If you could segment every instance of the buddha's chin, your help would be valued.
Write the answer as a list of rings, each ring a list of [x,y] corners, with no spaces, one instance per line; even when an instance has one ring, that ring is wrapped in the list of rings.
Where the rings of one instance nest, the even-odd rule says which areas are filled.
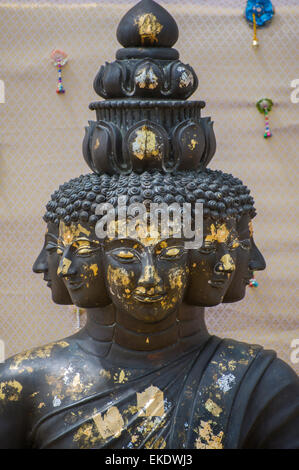
[[[64,298],[60,297],[58,297],[52,294],[52,298],[53,302],[59,305],[72,305],[72,301],[69,299]]]
[[[77,307],[84,309],[103,308],[108,306],[111,302],[109,301],[104,300],[102,301],[82,301],[75,299],[71,299],[73,300],[73,304]]]
[[[179,309],[180,304],[175,305],[168,308],[163,307],[156,304],[159,302],[150,302],[146,303],[142,302],[136,302],[134,308],[124,308],[124,311],[129,315],[139,321],[146,323],[157,323],[162,321],[170,315],[175,311]]]
[[[223,302],[224,303],[233,303],[241,301],[243,299],[244,299],[246,293],[246,289],[243,290],[243,289],[234,295],[226,297],[224,297]]]
[[[219,292],[217,292],[217,295],[205,296],[190,295],[186,298],[186,302],[190,305],[193,305],[201,307],[213,307],[219,305],[223,300],[223,295]]]

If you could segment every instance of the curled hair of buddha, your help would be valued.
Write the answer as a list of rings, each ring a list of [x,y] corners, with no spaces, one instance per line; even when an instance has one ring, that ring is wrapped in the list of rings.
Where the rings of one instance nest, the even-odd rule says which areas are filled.
[[[156,170],[152,170],[139,174],[132,172],[129,176],[121,175],[110,176],[106,174],[99,175],[91,173],[72,179],[62,185],[52,195],[46,207],[47,211],[44,216],[44,221],[58,224],[61,219],[66,225],[76,222],[85,222],[94,227],[101,217],[95,214],[98,204],[109,203],[116,208],[119,196],[126,196],[126,204],[139,203],[165,203],[170,204],[175,203],[203,203],[203,210],[204,218],[210,217],[216,220],[224,220],[229,217],[235,217],[238,221],[243,214],[248,213],[252,219],[256,214],[254,202],[249,190],[240,179],[217,170],[206,169],[205,171],[179,171],[174,174],[165,174]]]

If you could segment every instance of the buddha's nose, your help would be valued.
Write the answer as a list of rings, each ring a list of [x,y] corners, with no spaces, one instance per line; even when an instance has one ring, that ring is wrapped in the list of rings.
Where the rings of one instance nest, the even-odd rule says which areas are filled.
[[[232,273],[235,269],[235,265],[234,261],[230,255],[230,254],[227,253],[222,256],[219,262],[215,267],[215,271],[218,273]]]
[[[251,247],[249,265],[249,269],[252,271],[261,271],[265,269],[266,267],[266,263],[264,258],[262,254],[255,244],[255,243],[253,239],[251,239]]]
[[[77,272],[77,271],[71,254],[69,249],[66,249],[63,254],[60,261],[59,266],[58,264],[57,274],[60,278],[64,278],[72,276],[78,273]]]
[[[48,271],[47,254],[46,250],[43,248],[35,261],[33,265],[32,269],[34,273],[45,273]]]
[[[162,280],[158,273],[153,261],[152,257],[149,255],[145,257],[145,258],[142,262],[142,268],[141,275],[138,282],[138,286],[143,288],[147,290],[153,288],[161,288],[162,282]]]

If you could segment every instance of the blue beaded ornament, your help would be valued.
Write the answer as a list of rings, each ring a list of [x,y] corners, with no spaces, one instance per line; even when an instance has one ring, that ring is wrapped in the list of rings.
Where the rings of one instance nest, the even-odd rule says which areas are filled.
[[[252,46],[256,48],[259,44],[256,33],[256,28],[265,26],[266,24],[270,22],[275,12],[272,4],[270,0],[247,0],[247,3],[245,13],[246,20],[253,25],[254,31],[254,35],[253,39]]]
[[[253,23],[253,14],[255,14],[256,22],[257,26],[261,27],[271,20],[274,14],[274,8],[270,0],[248,0],[245,13],[246,18],[248,22]]]

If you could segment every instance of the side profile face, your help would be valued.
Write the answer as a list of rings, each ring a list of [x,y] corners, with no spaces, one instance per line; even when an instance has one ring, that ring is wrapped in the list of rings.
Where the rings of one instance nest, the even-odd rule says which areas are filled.
[[[160,321],[178,309],[183,299],[187,284],[189,272],[188,263],[188,252],[184,249],[184,240],[174,238],[162,239],[158,236],[153,238],[149,237],[142,238],[108,239],[104,240],[103,259],[107,288],[114,304],[119,311],[126,313],[141,321],[152,323]]]
[[[250,255],[249,264],[250,278],[254,277],[253,276],[253,271],[258,271],[265,270],[266,266],[266,263],[264,258],[262,254],[256,245],[254,240],[253,233],[253,228],[252,221],[250,221],[249,224],[250,238],[251,244]]]
[[[53,301],[58,304],[65,305],[70,305],[73,303],[62,279],[58,277],[57,270],[60,260],[59,256],[57,254],[58,228],[55,224],[49,222],[46,229],[44,245],[33,266],[33,271],[36,273],[44,273],[44,279],[47,283],[47,285],[51,290]]]
[[[236,220],[233,218],[229,218],[224,222],[216,222],[209,218],[205,218],[203,228],[204,232],[203,237],[204,241],[202,247],[196,250],[190,250],[190,281],[186,297],[186,300],[189,304],[201,306],[213,306],[221,303],[226,292],[229,286],[232,281],[234,272],[236,268],[236,250],[239,244],[236,228]]]
[[[252,223],[249,214],[244,214],[238,224],[238,229],[239,245],[237,249],[237,261],[235,273],[232,281],[224,297],[223,302],[226,303],[236,302],[244,298],[246,292],[246,288],[254,274],[253,271],[265,270],[266,264],[262,254],[254,243]]]
[[[95,234],[94,229],[86,224],[80,223],[74,223],[67,227],[62,220],[59,225],[59,235],[57,245],[57,253],[59,257],[59,264],[57,269],[57,273],[59,277],[64,283],[69,293],[73,303],[77,306],[84,308],[89,308],[105,306],[111,302],[107,294],[101,266],[101,245]]]

